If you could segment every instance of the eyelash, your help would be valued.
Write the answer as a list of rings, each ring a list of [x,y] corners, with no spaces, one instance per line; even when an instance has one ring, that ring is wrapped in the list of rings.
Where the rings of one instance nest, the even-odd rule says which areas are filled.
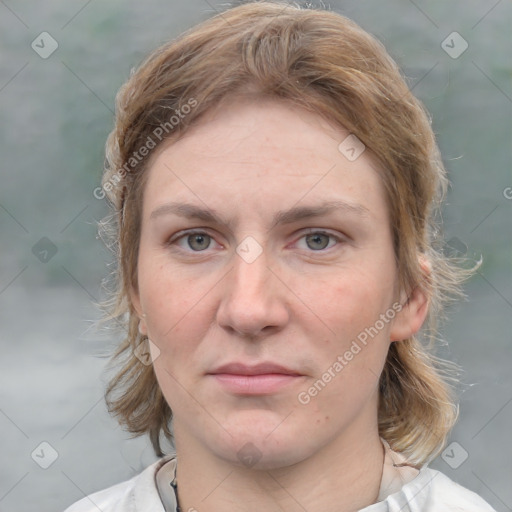
[[[181,250],[186,252],[198,254],[199,255],[207,251],[209,247],[201,251],[197,251],[185,249],[177,246],[177,242],[183,239],[185,239],[189,236],[198,234],[199,235],[205,235],[209,237],[214,241],[214,237],[207,232],[203,230],[189,230],[181,233],[177,238],[172,238],[165,244],[168,246],[176,246],[177,250]],[[336,240],[337,243],[329,247],[315,251],[316,250],[309,250],[309,252],[316,253],[322,253],[326,252],[334,246],[344,242],[345,240],[341,237],[325,231],[321,230],[314,230],[312,227],[311,230],[303,234],[298,240],[302,239],[309,235],[316,235],[318,234],[327,236],[332,239]]]

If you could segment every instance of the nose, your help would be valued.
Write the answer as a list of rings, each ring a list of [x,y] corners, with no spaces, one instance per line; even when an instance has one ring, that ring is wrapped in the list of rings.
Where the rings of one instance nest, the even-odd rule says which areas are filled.
[[[264,250],[254,261],[248,262],[237,253],[233,255],[233,266],[223,281],[221,301],[217,313],[217,323],[224,329],[241,336],[256,339],[264,337],[277,332],[285,326],[289,318],[289,313],[286,298],[286,287],[268,265],[269,260]]]

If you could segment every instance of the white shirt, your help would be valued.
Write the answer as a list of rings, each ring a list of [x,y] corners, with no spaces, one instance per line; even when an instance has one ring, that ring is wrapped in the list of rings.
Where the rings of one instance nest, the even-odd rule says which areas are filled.
[[[406,462],[402,455],[392,450],[386,442],[382,439],[385,449],[385,456],[380,488],[376,503],[362,509],[358,512],[497,512],[475,493],[454,482],[442,473],[424,466],[419,470],[409,466],[399,466]],[[160,459],[148,467],[141,473],[131,479],[88,496],[70,506],[64,512],[142,512],[176,512],[176,499],[174,490],[170,483],[175,480],[177,459],[174,453]]]

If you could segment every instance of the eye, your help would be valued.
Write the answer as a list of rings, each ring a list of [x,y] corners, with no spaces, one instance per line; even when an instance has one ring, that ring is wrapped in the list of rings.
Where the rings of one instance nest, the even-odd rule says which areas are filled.
[[[215,241],[213,237],[204,231],[188,231],[176,237],[174,237],[167,242],[170,247],[175,246],[184,251],[199,253],[205,251],[210,248]],[[299,238],[299,242],[305,241],[305,246],[299,244],[299,248],[316,252],[322,252],[342,242],[342,238],[331,233],[320,231],[312,231]]]
[[[305,239],[307,248],[317,252],[331,247],[335,245],[339,242],[341,242],[341,239],[333,234],[321,231],[314,231],[306,234],[299,239],[301,240]],[[333,243],[329,246],[329,239],[332,239]]]
[[[200,252],[204,251],[210,247],[213,241],[213,237],[204,232],[200,231],[190,232],[190,231],[176,238],[172,239],[168,242],[168,245],[177,245],[180,249],[187,250],[192,250],[192,252]]]

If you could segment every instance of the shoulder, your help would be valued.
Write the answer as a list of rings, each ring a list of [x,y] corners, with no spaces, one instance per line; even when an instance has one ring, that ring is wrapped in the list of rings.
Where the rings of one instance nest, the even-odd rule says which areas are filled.
[[[98,512],[99,509],[103,512],[141,512],[147,510],[151,510],[155,512],[165,512],[161,502],[155,480],[155,475],[160,467],[174,457],[172,456],[166,456],[152,464],[139,474],[130,479],[89,495],[71,505],[63,512]]]
[[[491,506],[476,493],[458,484],[452,480],[442,472],[425,467],[421,472],[422,478],[417,481],[419,485],[425,485],[429,488],[424,507],[420,510],[428,512],[496,512]]]
[[[412,471],[405,458],[401,453],[393,451],[385,440],[382,440],[386,450],[386,454],[379,497],[380,501],[364,509],[364,512],[403,512],[407,511],[424,512],[495,512],[493,508],[475,493],[453,481],[442,472],[432,469],[425,465]]]
[[[96,512],[101,509],[104,512],[113,512],[121,509],[120,504],[126,504],[129,499],[130,494],[132,494],[136,477],[134,478],[89,495],[71,505],[63,512]]]

